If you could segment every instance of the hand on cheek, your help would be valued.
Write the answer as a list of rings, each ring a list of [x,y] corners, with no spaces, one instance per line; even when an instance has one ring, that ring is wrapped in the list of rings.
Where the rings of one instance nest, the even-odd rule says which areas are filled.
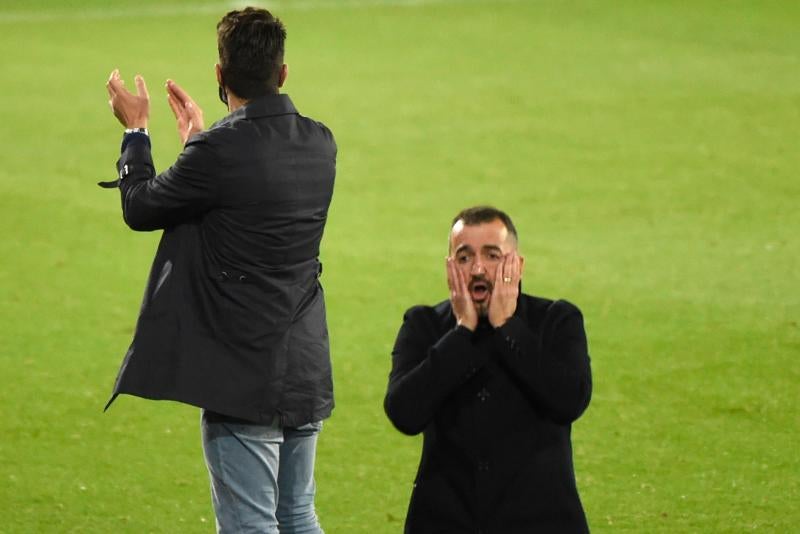
[[[494,287],[489,305],[488,319],[491,325],[496,328],[501,326],[515,313],[519,291],[520,269],[520,258],[516,252],[512,251],[504,256],[503,260],[496,270],[494,280]]]
[[[458,325],[474,330],[477,325],[478,320],[477,311],[469,293],[468,286],[463,274],[458,268],[453,258],[448,257],[446,261],[448,285],[450,292],[450,300],[452,309]]]

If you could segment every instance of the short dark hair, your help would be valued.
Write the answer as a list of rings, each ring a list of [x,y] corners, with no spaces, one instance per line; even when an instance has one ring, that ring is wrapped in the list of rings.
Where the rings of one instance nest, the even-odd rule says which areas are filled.
[[[464,225],[477,225],[491,222],[495,220],[500,220],[506,228],[509,234],[513,236],[515,242],[518,242],[518,237],[516,229],[510,217],[504,212],[491,206],[476,206],[464,209],[455,216],[451,224],[451,229],[459,221],[463,221]]]
[[[280,73],[283,62],[286,31],[282,22],[265,9],[248,7],[242,10],[231,11],[224,16],[217,25],[218,49],[223,84],[239,97],[246,99],[277,93]]]

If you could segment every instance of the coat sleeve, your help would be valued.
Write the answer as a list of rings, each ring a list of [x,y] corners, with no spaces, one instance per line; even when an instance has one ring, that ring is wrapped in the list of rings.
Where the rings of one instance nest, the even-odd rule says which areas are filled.
[[[577,419],[587,407],[590,401],[592,386],[590,363],[582,315],[578,308],[568,302],[561,300],[550,304],[541,332],[536,332],[520,317],[514,316],[495,331],[495,341],[500,364],[531,401],[539,412],[558,424],[567,424]]]
[[[187,144],[175,163],[163,173],[156,175],[151,155],[149,138],[139,134],[133,134],[124,141],[121,157],[117,163],[120,178],[119,185],[121,193],[123,217],[127,225],[134,230],[145,231],[167,228],[195,217],[211,208],[216,201],[219,179],[213,172],[222,166],[216,151],[204,135],[195,135]]]
[[[416,307],[407,312],[397,337],[392,355],[392,366],[384,406],[387,415],[397,429],[406,434],[413,435],[422,432],[433,418],[439,406],[447,396],[484,366],[488,356],[475,348],[472,343],[472,331],[462,326],[448,331],[438,339],[431,332],[434,328],[425,322],[426,308]]]

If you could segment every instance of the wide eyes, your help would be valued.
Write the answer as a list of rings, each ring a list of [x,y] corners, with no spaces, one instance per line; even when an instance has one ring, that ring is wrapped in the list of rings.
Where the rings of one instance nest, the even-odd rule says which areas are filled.
[[[496,251],[488,251],[483,254],[485,260],[494,262],[502,260],[502,255]],[[461,264],[465,264],[472,260],[474,254],[466,253],[456,255],[456,259],[457,263]]]

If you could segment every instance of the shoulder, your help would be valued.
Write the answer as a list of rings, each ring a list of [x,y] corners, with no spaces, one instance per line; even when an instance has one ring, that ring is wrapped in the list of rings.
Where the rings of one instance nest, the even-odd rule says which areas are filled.
[[[574,316],[582,318],[581,311],[576,305],[569,301],[564,299],[551,299],[525,294],[520,295],[520,315],[529,323],[533,325],[537,324],[546,325],[544,324],[556,325],[565,319]]]
[[[445,301],[436,305],[419,305],[413,306],[406,310],[397,336],[396,347],[415,346],[422,348],[431,346],[444,335],[447,331],[455,326],[455,322],[450,311],[449,301]]]
[[[333,134],[331,130],[322,122],[306,116],[302,115],[298,113],[297,116],[299,120],[307,124],[308,126],[316,129],[332,140],[333,138]]]
[[[326,144],[332,149],[334,153],[337,151],[337,145],[332,131],[323,123],[314,119],[298,114],[297,117],[298,121],[303,124],[303,130],[313,132],[313,134],[317,135],[322,142]]]
[[[453,326],[450,322],[454,323],[449,300],[446,300],[434,305],[415,305],[406,310],[403,317],[404,324],[418,329],[430,331],[433,333],[446,330]]]
[[[194,148],[209,149],[214,150],[219,148],[230,142],[231,128],[228,122],[223,124],[216,124],[205,130],[192,135],[186,142],[185,149]]]
[[[432,318],[436,317],[441,318],[451,313],[451,308],[449,300],[445,300],[433,305],[416,305],[407,309],[404,315],[405,317],[414,316],[424,316]]]
[[[221,161],[234,161],[239,159],[245,154],[252,152],[254,140],[258,138],[249,126],[247,121],[235,114],[231,114],[217,122],[207,129],[192,136],[185,145],[185,149],[195,149],[213,153],[216,158]]]

